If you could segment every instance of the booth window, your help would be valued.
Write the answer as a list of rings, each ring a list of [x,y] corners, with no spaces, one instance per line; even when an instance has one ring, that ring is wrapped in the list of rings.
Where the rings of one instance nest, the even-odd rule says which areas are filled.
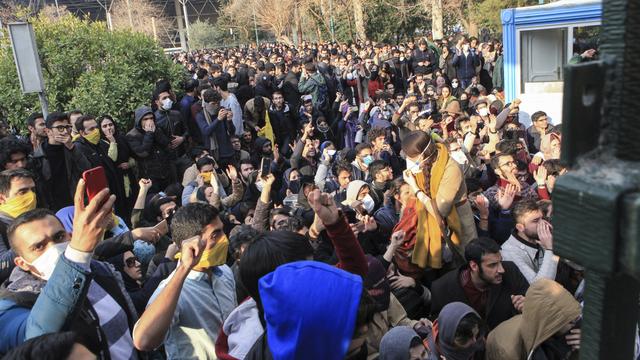
[[[554,28],[550,29],[521,31],[521,61],[522,81],[521,88],[523,93],[532,92],[562,92],[563,66],[568,62],[567,55],[567,28]]]

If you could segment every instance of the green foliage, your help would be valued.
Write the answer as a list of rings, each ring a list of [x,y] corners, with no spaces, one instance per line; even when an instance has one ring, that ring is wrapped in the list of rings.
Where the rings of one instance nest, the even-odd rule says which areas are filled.
[[[484,0],[482,1],[474,2],[469,11],[470,18],[477,23],[480,28],[486,28],[490,30],[494,33],[501,33],[502,29],[500,14],[502,9],[512,8],[533,5],[538,5],[538,0]]]
[[[414,0],[394,1],[392,7],[389,1],[381,0],[374,0],[367,3],[366,10],[367,17],[366,28],[367,38],[372,40],[395,43],[402,39],[405,39],[412,36],[417,29],[429,29],[431,25],[430,17],[427,17],[419,1]]]
[[[224,38],[224,34],[220,34],[220,32],[217,28],[213,26],[207,21],[198,20],[191,24],[190,23],[189,40],[189,46],[193,49],[203,49],[216,47]]]
[[[245,28],[241,28],[235,25],[225,17],[221,16],[217,20],[213,25],[207,21],[198,20],[190,25],[190,32],[189,45],[191,49],[207,49],[227,46],[236,46],[239,44],[244,44],[255,41],[253,26],[249,31]],[[260,39],[265,39],[267,35],[263,31],[259,31]],[[230,28],[233,28],[233,35],[230,31]]]
[[[94,115],[111,114],[122,128],[129,128],[132,123],[132,114],[136,107],[148,103],[156,81],[162,78],[169,78],[177,88],[184,76],[184,70],[169,59],[153,39],[143,34],[126,31],[109,32],[103,22],[91,22],[68,15],[56,20],[40,16],[29,19],[33,25],[40,57],[50,111],[79,109],[86,113]],[[25,120],[31,112],[40,110],[37,94],[22,95],[20,88],[11,48],[9,41],[5,37],[0,48],[0,86],[3,90],[0,94],[0,105],[4,106],[9,122],[19,128],[25,129]]]

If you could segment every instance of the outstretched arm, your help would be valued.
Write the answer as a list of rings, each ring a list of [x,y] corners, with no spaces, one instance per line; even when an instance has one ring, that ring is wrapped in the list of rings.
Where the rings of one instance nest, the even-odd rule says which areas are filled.
[[[194,238],[186,240],[182,243],[181,260],[172,277],[158,295],[148,306],[134,327],[133,334],[133,341],[134,345],[138,350],[145,351],[150,351],[158,347],[162,344],[171,325],[178,302],[179,296],[186,278],[190,271],[198,262],[204,248],[204,242],[199,236]]]

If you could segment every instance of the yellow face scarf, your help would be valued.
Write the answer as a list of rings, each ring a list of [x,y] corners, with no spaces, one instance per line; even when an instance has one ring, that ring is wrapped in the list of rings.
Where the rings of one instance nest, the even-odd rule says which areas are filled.
[[[83,136],[84,138],[92,144],[95,145],[97,145],[100,139],[100,133],[98,129],[96,128],[89,133]]]
[[[202,178],[205,183],[211,183],[212,175],[214,173],[210,172],[205,172],[201,173]]]
[[[29,191],[29,192],[19,195],[7,200],[8,201],[0,206],[0,211],[14,218],[16,218],[22,214],[28,211],[35,209],[37,204],[36,196],[33,191]]]
[[[228,251],[229,241],[226,235],[223,235],[213,248],[203,251],[200,261],[194,267],[195,270],[200,270],[222,265],[226,263]],[[180,259],[182,253],[178,253],[175,257],[176,259]]]

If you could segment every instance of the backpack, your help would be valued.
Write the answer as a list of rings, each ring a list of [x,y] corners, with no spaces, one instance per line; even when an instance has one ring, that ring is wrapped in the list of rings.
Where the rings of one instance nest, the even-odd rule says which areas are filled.
[[[313,78],[309,78],[316,83],[317,87],[317,96],[315,105],[318,110],[324,112],[329,110],[329,96],[328,87],[326,83],[322,84]]]

